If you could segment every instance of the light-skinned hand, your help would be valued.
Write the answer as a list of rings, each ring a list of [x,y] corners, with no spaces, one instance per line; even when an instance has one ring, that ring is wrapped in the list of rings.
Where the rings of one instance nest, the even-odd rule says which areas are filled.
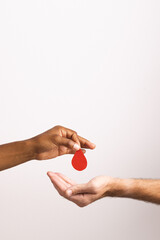
[[[65,176],[59,173],[48,172],[48,176],[49,176],[53,184],[61,196],[73,202],[79,206],[79,207],[83,207],[88,205],[93,202],[104,197],[113,197],[128,198],[140,200],[151,203],[160,204],[160,179],[125,179],[115,178],[104,176],[99,176],[94,178],[87,183],[83,184],[77,184]]]
[[[111,177],[103,176],[99,176],[94,178],[87,183],[83,184],[77,184],[72,180],[60,173],[57,173],[49,172],[47,173],[51,181],[56,189],[60,195],[76,204],[80,207],[84,207],[93,202],[107,195],[107,190],[108,192],[110,184],[111,180]]]

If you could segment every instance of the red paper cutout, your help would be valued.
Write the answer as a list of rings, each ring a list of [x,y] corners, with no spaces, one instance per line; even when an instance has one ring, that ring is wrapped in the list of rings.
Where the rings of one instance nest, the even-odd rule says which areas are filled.
[[[76,152],[73,157],[72,162],[72,164],[73,168],[74,168],[79,171],[80,171],[84,170],[87,166],[87,160],[83,153],[81,149],[77,151]]]

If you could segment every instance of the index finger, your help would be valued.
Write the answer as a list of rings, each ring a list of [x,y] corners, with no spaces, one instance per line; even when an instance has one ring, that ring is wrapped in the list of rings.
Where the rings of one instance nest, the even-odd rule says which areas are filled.
[[[62,135],[65,137],[72,139],[79,144],[80,141],[81,148],[92,149],[93,149],[97,146],[95,144],[84,138],[78,135],[77,136],[77,132],[68,128],[63,128],[62,131]]]
[[[57,172],[54,174],[57,174],[62,180],[71,185],[75,185],[76,183],[72,180],[66,176],[61,173]]]
[[[47,174],[49,177],[54,186],[59,193],[60,195],[64,195],[65,192],[68,187],[71,186],[70,184],[65,181],[56,174],[52,172],[48,172]]]
[[[79,140],[82,148],[93,149],[95,149],[96,145],[88,140],[78,135]]]
[[[77,133],[76,131],[66,128],[64,128],[60,131],[62,132],[62,136],[67,138],[70,139],[71,139],[79,145],[80,145],[80,144]]]

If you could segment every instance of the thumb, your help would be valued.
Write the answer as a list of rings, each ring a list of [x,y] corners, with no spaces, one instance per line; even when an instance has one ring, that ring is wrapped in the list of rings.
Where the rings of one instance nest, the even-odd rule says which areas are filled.
[[[88,189],[87,184],[77,184],[79,185],[75,185],[67,189],[66,193],[68,197],[78,194],[87,193],[89,193]]]

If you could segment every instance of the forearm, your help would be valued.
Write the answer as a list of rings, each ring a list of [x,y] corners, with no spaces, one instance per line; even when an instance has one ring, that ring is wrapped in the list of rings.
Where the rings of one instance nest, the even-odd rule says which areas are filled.
[[[148,179],[121,179],[113,178],[110,185],[110,188],[106,194],[107,195],[114,197],[119,197],[130,198],[134,199],[141,200],[153,203],[160,204],[160,180]]]
[[[2,145],[0,145],[0,171],[20,164],[28,161],[34,159],[34,146],[32,140],[25,140],[27,141],[22,141],[10,143]]]

